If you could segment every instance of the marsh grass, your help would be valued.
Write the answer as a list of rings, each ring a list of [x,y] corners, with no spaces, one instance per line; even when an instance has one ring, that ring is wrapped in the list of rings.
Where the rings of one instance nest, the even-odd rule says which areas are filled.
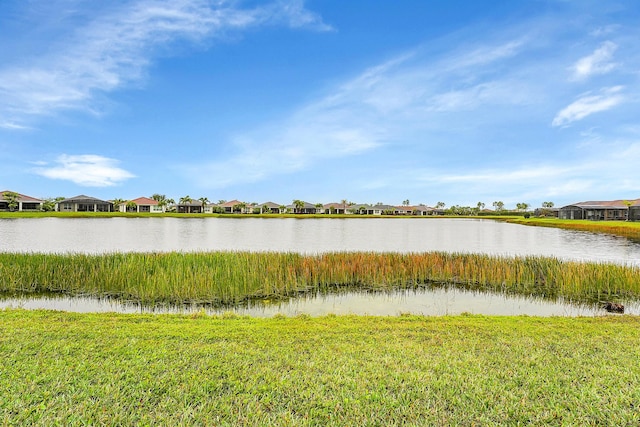
[[[204,252],[200,253],[119,253],[99,255],[77,254],[28,254],[0,253],[0,293],[32,293],[51,292],[75,295],[82,294],[122,298],[143,303],[205,303],[227,305],[257,298],[280,298],[307,292],[335,292],[357,290],[381,290],[418,288],[430,286],[453,285],[466,289],[492,291],[549,298],[561,298],[578,302],[594,302],[606,300],[635,299],[640,297],[640,268],[613,264],[575,262],[546,257],[532,256],[511,258],[486,255],[436,252],[403,254],[395,253],[342,252],[311,255],[292,253]]]

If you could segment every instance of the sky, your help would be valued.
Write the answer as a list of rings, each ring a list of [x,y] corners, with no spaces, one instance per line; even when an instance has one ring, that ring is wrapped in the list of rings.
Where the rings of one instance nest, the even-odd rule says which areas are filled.
[[[549,200],[558,207],[580,201],[640,198],[640,25],[640,3],[633,0],[473,0],[307,0],[240,1],[228,0],[1,0],[0,11],[0,188],[40,198],[86,195],[103,199],[132,199],[157,193],[177,200],[183,197],[290,204],[296,198],[315,204],[347,200],[357,203],[413,204],[474,206],[502,201],[507,209],[524,202],[535,208]]]

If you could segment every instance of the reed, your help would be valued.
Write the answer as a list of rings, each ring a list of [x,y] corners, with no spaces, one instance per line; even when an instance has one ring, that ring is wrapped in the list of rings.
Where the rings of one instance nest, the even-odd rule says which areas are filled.
[[[476,290],[485,290],[552,298],[563,298],[581,302],[623,299],[636,299],[640,297],[640,268],[635,266],[567,261],[548,257],[531,256],[511,258],[487,255],[437,252],[400,254],[394,253],[341,252],[311,255],[293,253],[215,252],[196,253],[118,253],[99,255],[75,254],[30,254],[0,253],[0,293],[30,293],[51,292],[116,297],[146,303],[160,303],[199,302],[217,304],[231,304],[254,298],[274,298],[290,296],[303,292],[328,292],[359,289],[375,290],[450,285]]]

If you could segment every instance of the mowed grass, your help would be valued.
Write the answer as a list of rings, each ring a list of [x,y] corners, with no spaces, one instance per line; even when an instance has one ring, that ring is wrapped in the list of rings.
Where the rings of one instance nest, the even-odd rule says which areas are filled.
[[[450,317],[308,317],[259,319],[230,317],[151,315],[80,314],[46,311],[0,310],[0,355],[2,359],[0,390],[0,417],[3,425],[248,425],[316,426],[419,425],[640,425],[640,318],[631,316],[592,318],[549,318],[464,316]]]
[[[343,252],[312,255],[288,253],[214,252],[196,253],[120,253],[101,255],[73,254],[0,254],[0,293],[30,293],[49,292],[117,297],[147,303],[205,302],[215,304],[232,304],[254,298],[278,298],[305,292],[339,292],[343,290],[378,290],[453,285],[469,289],[494,291],[551,298],[560,297],[578,302],[631,300],[640,298],[640,267],[598,263],[569,262],[553,258],[534,256],[510,258],[486,255],[435,252],[402,254],[390,253]]]

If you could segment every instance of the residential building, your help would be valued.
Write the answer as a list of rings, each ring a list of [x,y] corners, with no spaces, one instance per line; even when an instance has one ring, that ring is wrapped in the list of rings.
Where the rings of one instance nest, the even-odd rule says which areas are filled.
[[[8,211],[12,209],[9,205],[10,201],[5,198],[5,194],[9,193],[13,193],[18,196],[16,201],[17,205],[15,209],[17,211],[37,211],[42,210],[43,201],[39,199],[24,195],[13,191],[7,190],[0,192],[0,211]]]

